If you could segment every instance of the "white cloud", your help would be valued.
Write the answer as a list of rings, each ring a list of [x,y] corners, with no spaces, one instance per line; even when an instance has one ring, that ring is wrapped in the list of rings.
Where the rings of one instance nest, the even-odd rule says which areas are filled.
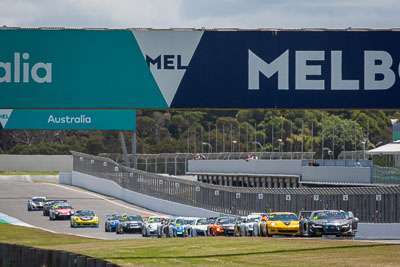
[[[112,28],[145,27],[161,28],[178,27],[234,27],[243,28],[274,27],[278,28],[323,27],[333,28],[338,27],[398,27],[398,15],[400,11],[400,1],[394,0],[339,0],[333,1],[319,0],[216,0],[81,0],[0,0],[0,25],[27,27],[52,26],[59,27],[108,27]]]

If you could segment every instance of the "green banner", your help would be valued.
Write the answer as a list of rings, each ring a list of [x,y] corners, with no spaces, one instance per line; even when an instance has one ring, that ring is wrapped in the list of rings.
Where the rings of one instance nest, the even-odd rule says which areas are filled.
[[[1,42],[0,57],[0,108],[122,108],[168,108],[167,104],[152,75],[132,32],[128,30],[114,30],[110,31],[96,30],[92,31],[88,30],[0,30],[0,38]]]
[[[74,129],[115,130],[135,130],[136,110],[60,110],[18,109],[0,109],[0,129],[39,129],[62,130]]]

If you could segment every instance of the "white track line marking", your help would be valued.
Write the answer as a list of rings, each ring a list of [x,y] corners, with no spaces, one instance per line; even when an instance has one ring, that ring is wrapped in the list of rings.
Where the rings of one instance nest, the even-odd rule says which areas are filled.
[[[138,209],[124,205],[108,199],[97,194],[84,191],[75,189],[60,185],[56,184],[48,183],[47,184],[54,186],[62,187],[62,188],[77,192],[84,193],[89,195],[94,196],[101,199],[122,207],[132,210],[136,211],[150,215],[161,215],[160,213],[152,212],[147,212],[143,210]]]

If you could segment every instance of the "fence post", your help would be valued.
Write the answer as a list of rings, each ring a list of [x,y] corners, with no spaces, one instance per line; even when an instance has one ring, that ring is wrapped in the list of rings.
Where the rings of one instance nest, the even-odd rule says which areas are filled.
[[[68,267],[68,259],[69,253],[64,251],[63,250],[60,254],[60,267]]]
[[[36,265],[34,266],[43,266],[44,260],[44,250],[42,249],[36,249]]]
[[[51,250],[44,250],[44,257],[43,264],[46,266],[52,266],[52,259],[53,251]]]
[[[75,267],[76,265],[76,261],[77,255],[73,253],[70,253],[68,259],[69,257],[68,262],[68,267]]]
[[[10,244],[9,247],[9,262],[10,266],[15,266],[16,264],[16,245],[12,244]]]
[[[52,265],[53,267],[60,266],[61,266],[60,261],[60,257],[61,251],[55,250],[53,250],[52,257]]]
[[[24,246],[22,248],[22,255],[21,259],[22,261],[22,265],[20,266],[29,266],[29,249],[31,248]]]
[[[36,262],[36,249],[34,248],[29,248],[29,267],[35,267],[36,265],[35,266]]]
[[[2,266],[5,267],[9,267],[10,265],[9,266],[10,261],[9,256],[9,245],[4,243],[3,245],[2,243]]]
[[[105,267],[106,265],[105,261],[103,260],[101,260],[97,259],[96,262],[96,267]]]
[[[96,259],[92,258],[87,258],[87,267],[96,267]]]
[[[87,257],[85,256],[77,256],[76,261],[76,267],[86,267]]]

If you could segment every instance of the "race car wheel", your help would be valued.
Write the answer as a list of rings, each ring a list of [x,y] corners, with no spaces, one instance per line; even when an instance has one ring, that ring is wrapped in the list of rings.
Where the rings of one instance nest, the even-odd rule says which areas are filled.
[[[260,227],[260,234],[262,237],[266,237],[267,235],[266,230],[267,232],[266,224],[261,224]]]
[[[109,232],[107,225],[106,223],[105,226],[105,232]]]
[[[266,229],[266,233],[267,237],[272,237],[272,234],[269,234],[268,230],[268,226]]]
[[[71,221],[70,226],[72,228],[74,228],[74,226]]]
[[[142,237],[146,237],[145,231],[146,232],[145,228],[142,228]]]
[[[309,228],[308,229],[307,233],[308,231],[308,237],[316,237],[316,234],[311,232]]]

